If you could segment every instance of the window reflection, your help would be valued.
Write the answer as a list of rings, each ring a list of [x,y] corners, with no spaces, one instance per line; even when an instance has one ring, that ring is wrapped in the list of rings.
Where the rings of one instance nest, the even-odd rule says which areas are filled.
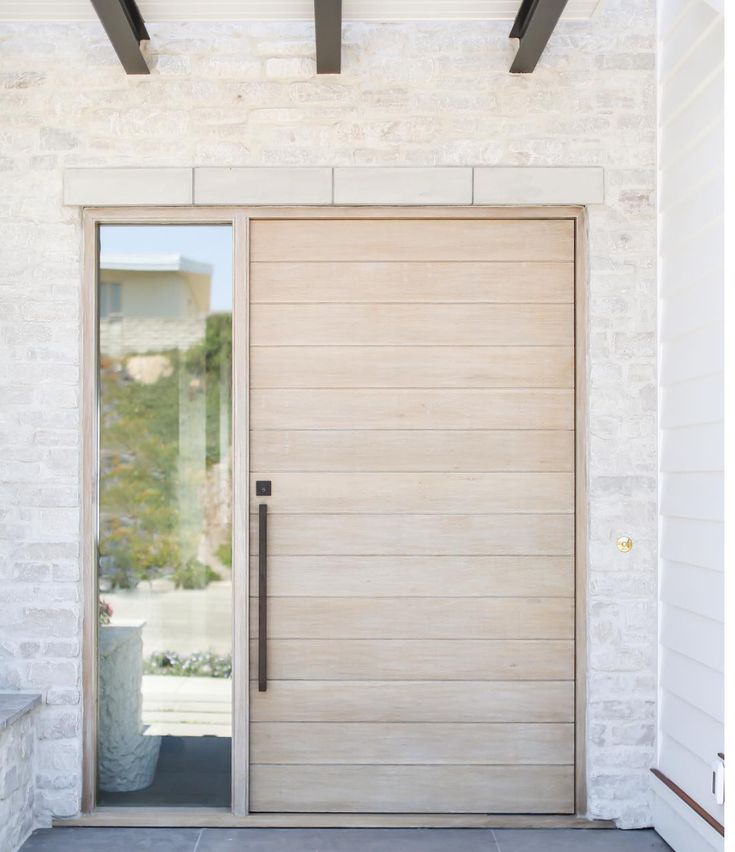
[[[231,673],[231,336],[231,235],[229,226],[103,226],[100,231],[99,284],[99,377],[100,399],[99,579],[98,798],[99,804],[228,806],[230,801]]]

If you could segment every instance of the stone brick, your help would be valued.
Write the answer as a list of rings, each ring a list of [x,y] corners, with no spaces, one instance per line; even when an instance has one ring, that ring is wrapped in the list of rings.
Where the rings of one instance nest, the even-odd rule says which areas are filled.
[[[315,61],[310,58],[275,58],[269,59],[266,63],[266,77],[273,79],[309,79],[315,75],[316,68]]]
[[[35,739],[34,723],[38,712],[38,707],[10,724],[6,729],[0,729],[0,850],[7,850],[11,852],[19,848],[34,828],[45,822],[43,816],[38,813],[37,809],[34,749]]]

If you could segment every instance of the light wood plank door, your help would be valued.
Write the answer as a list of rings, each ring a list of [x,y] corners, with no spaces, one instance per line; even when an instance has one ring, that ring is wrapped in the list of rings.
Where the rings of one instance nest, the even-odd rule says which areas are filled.
[[[326,219],[253,220],[250,231],[250,657],[250,809],[255,812],[569,813],[574,811],[575,476],[574,461],[574,224],[572,220]],[[259,504],[267,505],[267,690],[259,690]],[[256,496],[258,481],[271,482],[270,496]]]

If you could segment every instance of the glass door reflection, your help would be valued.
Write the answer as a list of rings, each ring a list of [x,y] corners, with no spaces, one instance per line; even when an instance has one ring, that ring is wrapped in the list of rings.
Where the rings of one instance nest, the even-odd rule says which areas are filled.
[[[231,416],[232,362],[231,226],[101,226],[98,281],[100,429],[99,542],[98,716],[97,801],[101,805],[230,806],[231,787],[232,451]]]

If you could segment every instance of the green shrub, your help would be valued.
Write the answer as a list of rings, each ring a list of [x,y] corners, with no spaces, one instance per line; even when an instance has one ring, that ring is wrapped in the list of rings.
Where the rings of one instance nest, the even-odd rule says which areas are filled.
[[[220,575],[209,566],[197,560],[192,560],[184,565],[178,566],[171,575],[176,589],[180,588],[190,590],[206,588],[209,583],[213,581],[220,580]]]
[[[151,675],[164,675],[182,677],[206,677],[227,679],[231,677],[232,671],[231,655],[218,655],[212,652],[196,652],[189,655],[183,655],[173,651],[163,651],[151,655],[144,663],[144,673]]]
[[[216,556],[225,566],[230,567],[232,566],[232,545],[231,540],[228,539],[227,541],[219,546],[216,551]]]

